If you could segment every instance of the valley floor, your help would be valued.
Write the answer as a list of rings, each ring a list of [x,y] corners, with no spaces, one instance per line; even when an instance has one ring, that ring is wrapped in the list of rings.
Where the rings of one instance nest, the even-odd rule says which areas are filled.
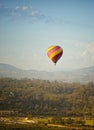
[[[0,117],[0,130],[94,130],[94,119],[87,119],[82,121],[81,119],[77,118],[63,118],[63,122],[60,122],[61,118],[56,119],[56,116],[55,118],[53,117]],[[82,123],[83,122],[85,123]]]

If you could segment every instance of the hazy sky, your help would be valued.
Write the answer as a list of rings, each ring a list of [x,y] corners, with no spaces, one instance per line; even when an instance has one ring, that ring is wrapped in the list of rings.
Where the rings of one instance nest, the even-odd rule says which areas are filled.
[[[63,70],[79,68],[90,66],[94,66],[94,0],[0,0],[0,63],[7,63],[23,69],[31,69],[51,71]],[[58,62],[56,66],[52,63],[48,57],[47,58],[46,49],[51,45],[60,45],[63,49],[64,53],[62,57]]]

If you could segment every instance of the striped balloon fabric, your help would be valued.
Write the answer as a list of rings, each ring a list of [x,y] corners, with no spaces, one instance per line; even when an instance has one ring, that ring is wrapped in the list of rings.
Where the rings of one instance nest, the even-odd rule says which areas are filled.
[[[63,49],[59,46],[52,46],[54,45],[50,46],[47,50],[47,54],[50,59],[56,64],[58,60],[59,60],[63,53]]]

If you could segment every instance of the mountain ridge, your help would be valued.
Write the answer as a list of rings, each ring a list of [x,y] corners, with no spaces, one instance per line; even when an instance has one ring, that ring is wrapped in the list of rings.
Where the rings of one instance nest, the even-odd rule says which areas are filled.
[[[67,82],[90,82],[94,81],[94,66],[88,67],[83,68],[74,70],[66,71],[60,71],[50,72],[44,71],[32,70],[34,69],[28,70],[20,69],[9,64],[0,63],[0,77],[7,77],[20,79],[23,78],[28,78],[32,79],[33,78],[37,79],[52,80],[57,80]]]

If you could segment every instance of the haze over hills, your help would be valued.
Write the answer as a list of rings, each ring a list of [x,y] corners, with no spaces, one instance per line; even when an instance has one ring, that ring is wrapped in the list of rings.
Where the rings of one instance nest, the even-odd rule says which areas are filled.
[[[94,81],[94,66],[80,69],[69,71],[61,71],[49,72],[45,71],[31,70],[26,70],[20,69],[8,64],[4,64],[0,63],[0,77],[7,77],[20,79],[23,78],[28,78],[33,79],[31,78],[40,79],[51,80],[55,80],[67,82],[90,82]]]

